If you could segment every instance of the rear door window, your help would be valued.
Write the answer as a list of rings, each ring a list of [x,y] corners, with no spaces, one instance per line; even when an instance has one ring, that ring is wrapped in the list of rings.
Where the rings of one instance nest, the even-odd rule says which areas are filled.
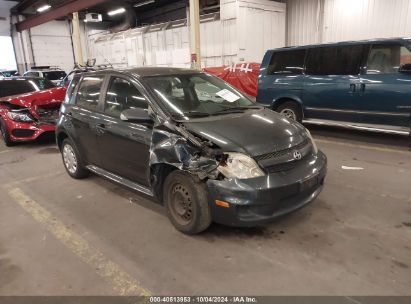
[[[298,75],[303,73],[304,63],[305,56],[306,50],[293,50],[291,51],[284,51],[274,52],[267,70],[267,75],[284,74]]]
[[[372,45],[369,54],[367,64],[367,74],[389,74],[396,73],[401,64],[411,64],[411,52],[404,46],[397,44],[382,44],[380,45]]]
[[[105,113],[112,116],[119,118],[121,113],[127,109],[138,108],[148,109],[148,104],[145,98],[137,88],[129,81],[125,79],[117,77],[112,77],[110,82],[106,96],[105,107]]]
[[[104,78],[105,77],[101,75],[97,76],[93,75],[94,76],[86,76],[82,79],[77,95],[76,100],[76,104],[87,109],[92,110],[97,109],[101,92],[101,88],[103,83]]]
[[[351,46],[324,47],[309,49],[308,58],[306,65],[306,74],[311,75],[358,75],[360,71],[360,67],[364,48],[362,45],[355,45]]]

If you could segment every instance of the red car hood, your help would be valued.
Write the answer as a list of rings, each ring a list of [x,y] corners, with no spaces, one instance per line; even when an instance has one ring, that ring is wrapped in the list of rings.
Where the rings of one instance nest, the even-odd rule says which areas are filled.
[[[62,103],[65,97],[66,89],[68,88],[62,87],[58,87],[50,89],[18,95],[11,96],[1,99],[0,103],[3,102],[7,102],[11,104],[19,106],[33,109],[37,106],[44,106],[58,103]]]

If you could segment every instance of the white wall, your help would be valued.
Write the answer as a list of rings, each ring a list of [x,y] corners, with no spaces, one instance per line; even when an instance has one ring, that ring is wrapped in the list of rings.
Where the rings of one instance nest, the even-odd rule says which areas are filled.
[[[221,0],[221,16],[213,14],[203,17],[200,26],[202,67],[206,67],[227,65],[244,61],[251,61],[260,62],[266,50],[272,48],[280,47],[285,45],[285,4],[266,0]],[[88,33],[88,40],[89,58],[97,58],[97,64],[110,63],[117,67],[134,66],[167,66],[190,67],[189,30],[185,20],[174,22],[148,27],[134,29],[115,34],[96,34],[95,30]]]
[[[0,36],[10,36],[10,8],[11,8],[17,4],[17,2],[8,1],[0,0],[0,16],[1,18],[5,18],[5,20],[0,20]]]
[[[313,43],[330,42],[367,39],[376,38],[407,37],[411,36],[411,0],[287,0],[288,10],[287,15],[288,36],[287,34],[288,45],[300,45]]]

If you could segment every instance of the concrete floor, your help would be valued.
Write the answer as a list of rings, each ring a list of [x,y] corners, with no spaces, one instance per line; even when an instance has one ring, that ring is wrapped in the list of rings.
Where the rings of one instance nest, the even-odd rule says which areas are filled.
[[[237,229],[214,225],[204,234],[193,237],[186,236],[173,229],[160,206],[146,198],[96,176],[80,181],[71,179],[64,170],[59,153],[52,143],[23,144],[9,149],[0,144],[0,295],[106,295],[150,293],[156,295],[242,294],[263,295],[411,295],[411,150],[408,142],[401,138],[314,128],[313,133],[321,149],[328,155],[329,171],[324,191],[313,204],[264,228]],[[346,170],[341,166],[361,168],[361,170]]]

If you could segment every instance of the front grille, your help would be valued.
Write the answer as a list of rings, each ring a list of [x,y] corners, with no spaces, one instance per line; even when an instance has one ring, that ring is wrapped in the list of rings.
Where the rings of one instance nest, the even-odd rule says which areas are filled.
[[[56,106],[52,107],[39,107],[38,106],[37,113],[39,117],[39,122],[49,124],[55,124],[59,116],[59,112],[60,106],[54,107]]]
[[[293,147],[265,154],[257,156],[254,157],[254,158],[257,162],[270,159],[274,159],[279,158],[288,154],[293,151],[302,149],[303,148],[308,144],[309,144],[309,140],[307,138],[300,143]]]
[[[306,156],[299,160],[295,160],[283,163],[281,163],[265,167],[264,169],[265,169],[267,173],[274,173],[283,172],[291,170],[295,168],[300,164],[305,161],[305,160],[309,155],[308,153]]]

